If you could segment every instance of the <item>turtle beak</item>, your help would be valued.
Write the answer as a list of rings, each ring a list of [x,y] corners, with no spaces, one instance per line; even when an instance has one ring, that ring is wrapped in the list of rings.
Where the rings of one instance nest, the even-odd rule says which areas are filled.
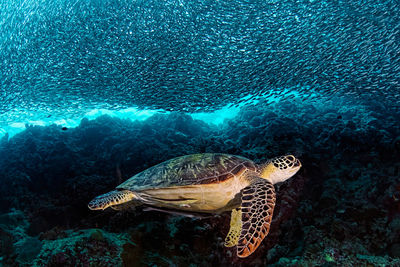
[[[300,161],[297,159],[296,159],[293,166],[296,167],[301,167],[302,166]]]

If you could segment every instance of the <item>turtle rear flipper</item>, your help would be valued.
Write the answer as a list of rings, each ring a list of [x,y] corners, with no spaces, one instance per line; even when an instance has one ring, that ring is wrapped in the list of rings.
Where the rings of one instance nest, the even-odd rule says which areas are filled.
[[[247,257],[255,251],[261,243],[264,238],[268,235],[275,205],[275,190],[273,184],[267,180],[257,177],[251,177],[252,181],[250,185],[243,189],[241,198],[242,200],[241,208],[242,218],[242,225],[238,243],[237,244],[237,253],[238,257],[243,258]]]
[[[132,200],[136,197],[134,193],[128,190],[115,190],[99,196],[93,199],[88,205],[89,209],[94,210],[103,210],[109,207],[120,205]]]
[[[242,215],[241,210],[233,209],[231,213],[231,217],[230,228],[229,232],[227,235],[224,243],[226,247],[232,247],[238,244],[238,242],[242,227]]]

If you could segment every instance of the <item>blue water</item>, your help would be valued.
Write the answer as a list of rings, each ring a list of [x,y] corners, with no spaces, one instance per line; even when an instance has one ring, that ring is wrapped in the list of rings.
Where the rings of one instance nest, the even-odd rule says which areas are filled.
[[[396,266],[400,265],[400,75],[400,5],[399,1],[347,0],[180,1],[86,0],[2,0],[0,7],[0,266],[166,266],[266,266]],[[88,211],[87,204],[93,197],[111,190],[134,174],[173,157],[203,152],[226,153],[244,156],[259,164],[275,156],[292,153],[302,161],[303,166],[298,174],[277,188],[277,205],[270,233],[251,258],[237,259],[235,249],[224,248],[223,241],[229,229],[229,212],[201,219],[170,215],[153,211]]]

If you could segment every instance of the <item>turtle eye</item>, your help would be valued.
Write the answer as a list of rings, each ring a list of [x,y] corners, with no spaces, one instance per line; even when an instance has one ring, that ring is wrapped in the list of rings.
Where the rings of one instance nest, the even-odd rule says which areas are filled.
[[[286,158],[290,161],[294,161],[295,160],[294,156],[290,155]]]

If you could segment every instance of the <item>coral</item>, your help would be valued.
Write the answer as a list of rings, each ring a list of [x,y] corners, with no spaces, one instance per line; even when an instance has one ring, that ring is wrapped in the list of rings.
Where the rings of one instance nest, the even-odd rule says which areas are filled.
[[[6,231],[0,228],[0,257],[7,257],[11,255],[14,251],[14,247],[13,242],[14,244],[14,239],[13,235]]]
[[[36,257],[40,252],[42,247],[42,243],[39,239],[32,237],[26,237],[25,239],[19,240],[15,243],[14,244],[15,249],[15,253],[17,256],[17,262],[22,265],[31,263],[32,262],[36,259]]]
[[[144,264],[143,260],[145,253],[144,249],[139,245],[133,244],[128,242],[123,245],[123,250],[121,254],[122,261],[124,266],[141,266]]]
[[[78,232],[66,231],[67,236],[56,240],[44,240],[43,248],[34,263],[39,265],[46,264],[50,266],[74,266],[78,265],[111,266],[120,266],[121,264],[120,256],[122,245],[126,240],[126,236],[119,234],[113,234],[97,229],[90,230],[83,230]]]
[[[3,138],[0,144],[0,152],[8,155],[0,164],[0,209],[5,213],[0,216],[0,250],[5,256],[3,261],[10,265],[32,260],[38,264],[51,266],[96,264],[101,265],[190,265],[261,265],[292,266],[338,265],[394,264],[398,262],[400,237],[394,234],[399,232],[400,200],[398,149],[397,141],[400,134],[400,126],[394,123],[400,116],[395,111],[383,120],[380,112],[371,112],[368,104],[337,98],[320,103],[300,100],[282,101],[267,105],[260,100],[260,105],[243,107],[236,117],[226,121],[219,128],[178,113],[158,115],[143,121],[130,121],[103,116],[93,120],[83,119],[78,127],[62,131],[57,126],[29,127],[23,132],[11,138]],[[229,212],[201,219],[193,219],[140,209],[125,211],[106,210],[102,212],[88,211],[87,204],[90,199],[111,189],[140,171],[175,156],[199,152],[224,152],[241,155],[260,163],[276,155],[292,153],[301,159],[303,167],[295,177],[277,186],[277,203],[270,233],[253,255],[245,260],[237,259],[235,248],[223,248],[223,241],[229,229]],[[26,250],[26,255],[21,252],[26,246],[35,246],[36,250]],[[9,211],[10,206],[20,210]]]

